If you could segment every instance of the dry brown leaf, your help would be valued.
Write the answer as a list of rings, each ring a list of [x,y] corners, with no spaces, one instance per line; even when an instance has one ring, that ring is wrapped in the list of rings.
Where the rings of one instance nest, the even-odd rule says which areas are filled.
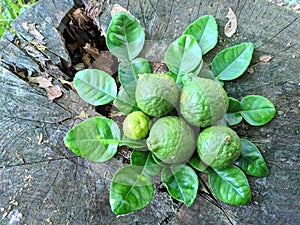
[[[52,78],[48,78],[41,76],[37,76],[39,77],[30,77],[28,78],[30,82],[36,83],[39,84],[39,87],[43,88],[47,91],[47,95],[48,99],[52,101],[56,98],[60,97],[62,94],[61,88],[57,85],[53,85],[51,81],[52,81]]]
[[[70,86],[72,90],[76,92],[76,90],[73,84],[73,82],[67,81],[63,79],[65,78],[59,78],[59,80],[62,84],[66,84]]]
[[[37,47],[37,49],[34,47],[30,45],[28,45],[24,47],[25,51],[31,56],[37,60],[38,60],[40,64],[44,67],[46,67],[46,62],[47,62],[51,60],[45,56]]]
[[[85,43],[87,44],[83,47],[94,59],[98,59],[96,58],[100,57],[100,53],[98,49],[97,48],[92,46],[88,43]]]
[[[249,67],[247,70],[248,73],[253,74],[255,72],[253,67]]]
[[[92,63],[92,61],[89,54],[88,53],[84,53],[82,57],[82,60],[86,67],[90,67]]]
[[[115,61],[112,55],[109,51],[101,51],[100,54],[100,56],[96,58],[94,62],[91,64],[91,68],[98,69],[102,70],[108,73],[109,74],[113,74],[118,71],[117,63],[115,63]],[[115,64],[115,68],[114,66]]]
[[[43,41],[44,37],[36,28],[36,24],[34,23],[30,24],[26,22],[22,23],[23,28],[37,40],[38,40],[40,44],[46,44]]]
[[[124,8],[118,4],[114,4],[111,12],[112,17],[119,12],[125,12],[129,13],[129,11],[128,11]]]
[[[263,55],[259,57],[260,62],[266,63],[270,61],[273,57],[274,56],[268,55]]]
[[[28,78],[29,82],[35,83],[39,84],[39,87],[46,88],[53,86],[53,84],[51,82],[52,79],[51,78],[47,78],[40,76],[36,77],[30,77]]]
[[[294,5],[293,4],[291,8],[296,11],[299,10],[300,10],[300,3]]]
[[[78,27],[85,30],[87,29],[86,25],[89,21],[89,18],[87,16],[84,8],[77,8],[72,14],[72,18],[76,21],[78,26],[80,26]]]
[[[234,13],[230,7],[229,6],[229,10],[227,15],[226,16],[229,20],[225,26],[224,31],[225,35],[228,37],[232,37],[236,31],[237,29],[237,21],[235,13]]]
[[[99,19],[96,18],[100,15],[100,14],[102,11],[102,6],[104,2],[104,0],[89,0],[86,6],[85,7],[87,16],[92,19],[94,24],[98,26],[99,30],[100,28]]]
[[[61,96],[62,94],[61,88],[57,85],[56,85],[46,88],[47,94],[48,99],[52,101],[57,98]]]

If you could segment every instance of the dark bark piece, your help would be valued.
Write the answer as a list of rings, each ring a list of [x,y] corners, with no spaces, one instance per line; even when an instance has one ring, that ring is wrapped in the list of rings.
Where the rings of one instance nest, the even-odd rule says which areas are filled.
[[[5,35],[0,43],[1,53],[0,51],[0,56],[1,60],[3,63],[19,69],[26,69],[30,74],[30,72],[34,72],[39,70],[39,66],[30,58],[21,50],[12,43],[10,43],[14,40],[6,40],[6,36],[8,36],[10,32],[6,32]]]
[[[15,70],[10,72],[1,66],[0,75],[0,157],[0,201],[2,222],[6,224],[21,212],[23,216],[19,224],[67,224],[244,224],[299,224],[298,196],[299,176],[299,153],[300,147],[298,137],[300,132],[299,87],[299,59],[300,39],[299,16],[293,12],[285,11],[265,1],[207,1],[177,1],[143,0],[139,1],[105,1],[99,21],[100,27],[106,30],[111,18],[110,11],[114,3],[119,3],[139,19],[146,32],[146,47],[142,54],[149,60],[159,62],[163,60],[163,53],[170,43],[179,36],[188,24],[202,15],[211,14],[215,16],[219,25],[220,41],[217,47],[205,57],[208,63],[215,53],[225,47],[245,41],[251,41],[256,45],[255,54],[251,66],[255,72],[251,74],[247,73],[236,81],[225,83],[230,96],[240,99],[247,94],[260,94],[272,99],[278,110],[277,117],[269,124],[263,127],[252,127],[246,124],[236,127],[240,136],[254,142],[264,154],[271,173],[267,178],[249,178],[254,200],[249,206],[238,207],[222,204],[223,211],[202,197],[198,197],[191,208],[181,207],[174,203],[166,193],[157,189],[153,202],[142,211],[122,217],[117,217],[111,213],[109,202],[109,184],[114,172],[124,164],[120,160],[114,159],[106,163],[95,164],[77,157],[64,147],[63,138],[66,132],[76,123],[80,122],[80,115],[83,111],[92,117],[94,109],[81,101],[77,95],[72,92],[65,92],[63,98],[53,102],[49,101],[44,92],[32,87],[17,77]],[[7,32],[0,44],[4,65],[17,70],[22,68],[40,73],[39,68],[56,70],[48,75],[56,79],[64,75],[55,65],[60,65],[63,60],[69,65],[70,61],[63,39],[58,30],[62,19],[74,5],[72,0],[44,0],[39,2],[20,17],[13,25],[19,35],[21,45],[14,43],[16,36]],[[45,38],[46,51],[39,52],[51,60],[43,67],[32,55],[28,55],[23,48],[27,42],[35,39],[23,29],[22,22],[39,24],[38,30]],[[230,40],[223,35],[229,5],[237,15],[238,27],[237,32]],[[263,55],[273,55],[269,63],[259,63],[259,57]]]
[[[30,8],[30,13],[23,13],[10,25],[15,29],[17,33],[29,42],[31,41],[40,42],[34,36],[24,29],[24,23],[29,24],[34,24],[36,30],[45,38],[41,41],[48,47],[43,51],[56,65],[60,65],[62,62],[61,60],[69,66],[70,66],[70,58],[65,46],[64,45],[64,41],[61,34],[57,29],[60,22],[63,18],[74,5],[74,2],[71,0],[55,0],[51,1],[42,1],[38,2]]]

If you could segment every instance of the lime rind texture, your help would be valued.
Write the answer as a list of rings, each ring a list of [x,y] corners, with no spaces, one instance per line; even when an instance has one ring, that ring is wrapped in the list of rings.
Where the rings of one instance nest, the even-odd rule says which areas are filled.
[[[151,116],[158,117],[164,116],[173,110],[173,108],[177,106],[179,97],[179,91],[178,87],[176,83],[172,78],[167,75],[163,74],[144,74],[138,79],[135,93],[137,105],[142,111]]]
[[[123,131],[125,135],[126,136],[131,139],[134,140],[138,140],[143,139],[148,135],[150,127],[150,119],[147,115],[140,111],[136,111],[128,115],[123,122]]]
[[[176,116],[167,116],[160,119],[154,123],[150,130],[149,136],[147,140],[147,145],[149,149],[157,158],[166,163],[171,164],[177,164],[182,163],[188,161],[193,154],[195,150],[195,138],[193,129],[186,123],[183,119]]]
[[[194,126],[205,127],[211,126],[217,123],[221,119],[223,118],[226,113],[228,106],[228,98],[226,93],[221,85],[212,80],[203,78],[195,77],[191,77],[184,82],[184,86],[181,93],[180,100],[180,111],[185,120]]]
[[[210,167],[218,169],[222,169],[231,166],[233,162],[237,160],[240,155],[241,148],[241,144],[240,139],[234,130],[228,127],[219,125],[221,126],[214,126],[207,128],[201,132],[198,138],[197,143],[197,150],[200,158],[205,164],[210,166]]]

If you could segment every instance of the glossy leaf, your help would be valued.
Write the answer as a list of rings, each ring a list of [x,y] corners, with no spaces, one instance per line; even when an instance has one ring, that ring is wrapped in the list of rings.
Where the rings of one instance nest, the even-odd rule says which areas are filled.
[[[161,177],[162,181],[166,186],[169,194],[175,199],[181,202],[182,202],[188,206],[192,205],[196,197],[199,183],[197,175],[192,168],[186,165],[177,165],[179,166],[174,166],[169,168],[165,168],[162,170]]]
[[[160,170],[160,168],[158,164],[156,164],[156,163],[152,157],[152,153],[149,151],[138,151],[134,150],[136,151],[132,151],[131,155],[130,160],[131,165],[143,167],[144,168],[144,172],[150,176],[155,176],[159,174]]]
[[[134,140],[130,139],[124,135],[123,136],[123,137],[120,143],[120,146],[127,146],[134,149],[139,149],[139,151],[148,151],[146,141],[146,139],[142,140]]]
[[[251,199],[251,192],[249,184],[247,178],[243,172],[243,171],[233,165],[232,166],[224,169],[215,169],[210,171],[208,175],[208,180],[213,193],[218,199],[226,203],[237,205],[244,205],[248,203]]]
[[[96,106],[101,105],[107,104],[113,101],[117,94],[117,86],[115,81],[110,75],[103,71],[96,69],[85,69],[76,73],[73,82],[75,88],[77,92],[82,99],[88,103]]]
[[[203,66],[203,61],[201,58],[201,62],[199,64],[191,73],[195,75],[196,76],[198,76],[199,75],[201,70]]]
[[[106,37],[106,43],[109,50],[113,55],[123,60],[127,60],[128,61],[133,59],[137,57],[141,51],[144,45],[145,37],[144,31],[142,27],[138,21],[130,14],[126,12],[118,12],[112,19],[107,30]]]
[[[138,78],[138,74],[149,73],[151,73],[151,68],[149,62],[146,60],[141,58],[137,58],[129,62],[125,61],[120,62],[118,70],[118,74],[119,80],[123,88],[128,94],[130,97],[131,93],[135,93],[136,82]]]
[[[241,105],[239,101],[236,99],[229,97],[229,104],[227,112],[225,116],[225,119],[227,126],[233,126],[239,124],[242,120],[242,116],[240,114],[241,109]]]
[[[264,159],[257,147],[250,141],[243,139],[241,139],[241,146],[242,144],[241,153],[241,157],[234,163],[239,167],[247,174],[252,176],[263,177],[268,176],[269,172],[268,168]]]
[[[164,168],[169,168],[170,166],[170,164],[168,164],[159,159],[152,153],[151,152],[152,156],[152,157],[156,164]]]
[[[189,164],[193,166],[193,167],[199,171],[203,172],[207,172],[205,173],[209,172],[209,166],[208,166],[202,162],[197,152],[196,152],[189,161]]]
[[[216,21],[213,16],[209,15],[206,15],[199,18],[189,25],[186,29],[183,34],[190,35],[194,36],[198,42],[202,50],[203,55],[213,48],[214,48],[217,43],[218,39],[218,29]]]
[[[113,213],[120,215],[126,214],[130,213],[135,212],[147,206],[151,201],[153,197],[154,193],[154,186],[152,182],[151,177],[146,174],[143,167],[130,165],[121,169],[116,173],[111,182],[110,189],[110,203]]]
[[[175,81],[177,80],[177,74],[174,73],[170,71],[169,71],[165,74],[169,76]]]
[[[198,77],[208,79],[215,80],[215,77],[212,71],[210,70],[204,70],[200,72],[198,76]]]
[[[243,118],[250,124],[254,126],[261,126],[268,123],[269,122],[273,119],[276,113],[276,109],[273,103],[265,97],[257,95],[251,95],[244,97],[241,101],[241,105],[242,111],[240,112]]]
[[[165,53],[164,60],[168,67],[170,71],[178,75],[187,73],[191,72],[197,68],[197,67],[200,63],[202,59],[202,55],[200,47],[194,37],[189,35],[184,35],[182,36],[181,36],[172,43],[169,47]]]
[[[117,151],[121,134],[119,129],[117,125],[113,120],[103,117],[98,116],[86,120],[72,128],[65,136],[64,141],[65,145],[76,154],[87,159],[91,161],[98,162],[102,162],[106,161],[110,159],[114,156]]]
[[[135,98],[135,94],[133,93],[129,93],[129,94],[123,89],[121,89],[118,94],[116,98],[113,103],[117,107],[119,111],[127,115],[131,113],[131,112],[138,111],[139,109],[136,102]]]
[[[242,43],[242,44],[227,48],[217,54],[214,58],[212,62],[212,70],[217,79],[222,80],[231,80],[235,79],[243,74],[246,70],[250,63],[254,49],[254,47],[252,43]]]
[[[216,78],[211,70],[203,70],[205,71],[201,71],[197,76],[201,78],[209,79],[213,80],[218,83],[222,86],[224,86],[224,82],[221,80],[216,79]]]

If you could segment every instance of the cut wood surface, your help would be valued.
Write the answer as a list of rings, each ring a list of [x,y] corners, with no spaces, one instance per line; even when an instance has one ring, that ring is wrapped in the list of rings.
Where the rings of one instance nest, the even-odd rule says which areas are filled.
[[[161,1],[157,0],[123,1],[100,1],[88,0],[84,2],[68,0],[41,0],[21,15],[12,25],[16,32],[6,32],[0,42],[0,105],[0,224],[181,224],[300,224],[299,174],[300,164],[299,158],[300,146],[300,37],[299,15],[262,0],[251,1],[241,0],[196,1],[184,0]],[[253,127],[244,123],[236,128],[239,135],[254,142],[264,155],[271,174],[265,178],[249,178],[253,196],[252,203],[246,206],[233,206],[223,203],[216,203],[205,191],[201,192],[192,206],[188,208],[170,198],[161,186],[157,185],[153,202],[144,209],[134,214],[118,217],[111,212],[109,204],[109,184],[114,173],[125,164],[121,157],[117,157],[105,163],[92,163],[71,153],[63,144],[63,137],[73,125],[96,114],[94,108],[85,103],[73,92],[67,89],[59,82],[59,78],[69,78],[62,68],[70,67],[71,61],[62,33],[65,29],[61,21],[67,16],[69,11],[79,6],[96,7],[102,10],[100,16],[95,16],[95,24],[105,31],[111,18],[110,13],[115,2],[131,12],[140,22],[145,29],[147,41],[142,55],[151,61],[162,62],[164,52],[170,43],[182,33],[187,25],[202,15],[211,14],[216,18],[219,26],[219,42],[216,48],[204,57],[208,63],[216,53],[225,47],[247,41],[255,43],[254,56],[249,69],[241,78],[231,82],[226,82],[225,87],[231,97],[239,99],[250,94],[261,94],[273,101],[277,108],[277,115],[270,123],[262,127]],[[32,83],[28,83],[32,76],[43,76],[62,89],[63,96],[51,102],[45,90]],[[233,37],[227,38],[224,33],[229,6],[237,17],[237,30]]]

